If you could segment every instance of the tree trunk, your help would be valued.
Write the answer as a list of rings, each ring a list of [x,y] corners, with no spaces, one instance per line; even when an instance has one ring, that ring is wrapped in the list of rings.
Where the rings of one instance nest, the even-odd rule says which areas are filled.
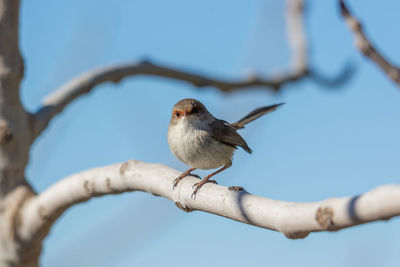
[[[18,222],[18,211],[24,200],[34,194],[29,185],[26,183],[24,174],[28,159],[29,148],[32,140],[30,122],[30,114],[25,111],[20,102],[20,83],[23,76],[23,61],[19,49],[19,0],[0,0],[0,266],[37,266],[40,246],[36,246],[36,249],[32,249],[30,253],[26,253],[29,248],[25,247],[16,234]],[[21,257],[21,252],[25,255],[30,254],[26,257]]]

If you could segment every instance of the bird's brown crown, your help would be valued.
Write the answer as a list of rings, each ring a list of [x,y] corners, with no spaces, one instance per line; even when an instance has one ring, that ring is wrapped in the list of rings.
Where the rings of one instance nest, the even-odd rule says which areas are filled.
[[[175,105],[172,112],[172,116],[178,118],[182,116],[187,116],[201,112],[205,110],[206,110],[205,106],[199,101],[195,99],[183,99],[178,102]]]

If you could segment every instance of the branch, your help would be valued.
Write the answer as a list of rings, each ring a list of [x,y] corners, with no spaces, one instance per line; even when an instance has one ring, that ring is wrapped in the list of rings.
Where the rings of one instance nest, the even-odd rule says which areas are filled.
[[[300,73],[308,71],[308,56],[307,41],[306,37],[304,21],[305,5],[303,0],[288,0],[286,10],[286,22],[287,32],[289,44],[291,48],[292,54],[292,65],[294,72]]]
[[[2,199],[12,190],[20,184],[25,183],[24,179],[25,167],[27,163],[31,137],[29,130],[29,115],[22,106],[20,99],[20,84],[23,77],[24,69],[23,59],[20,52],[19,45],[20,0],[0,0],[0,156],[0,199]],[[0,262],[4,258],[0,254]],[[0,210],[1,215],[4,210]]]
[[[287,10],[287,21],[289,40],[292,49],[293,59],[293,69],[285,74],[271,78],[259,77],[258,76],[235,80],[233,79],[227,80],[214,78],[196,73],[178,69],[174,67],[164,66],[146,61],[122,65],[111,66],[90,71],[72,79],[49,96],[45,98],[43,105],[32,117],[33,132],[34,132],[33,138],[36,138],[47,126],[53,117],[59,113],[71,102],[80,96],[88,93],[96,86],[105,82],[118,82],[124,78],[136,75],[149,75],[173,79],[183,81],[191,84],[198,88],[202,87],[211,86],[227,93],[239,90],[243,90],[256,87],[268,89],[274,92],[278,91],[285,85],[296,82],[302,79],[309,78],[327,87],[336,87],[347,81],[353,72],[352,66],[346,68],[346,72],[342,72],[338,75],[331,78],[325,77],[310,69],[307,62],[307,46],[304,28],[303,15],[304,17],[304,5],[303,0],[289,0]]]
[[[34,115],[34,136],[37,136],[45,129],[52,118],[59,113],[71,102],[80,96],[88,93],[96,86],[105,82],[118,82],[124,78],[136,75],[150,75],[174,79],[187,82],[197,87],[213,86],[224,92],[230,92],[241,89],[256,86],[268,88],[274,91],[278,90],[283,84],[294,82],[303,77],[304,73],[296,73],[273,79],[265,79],[254,77],[249,79],[233,81],[215,79],[209,77],[186,71],[179,70],[171,67],[163,66],[154,64],[147,61],[138,63],[134,63],[123,65],[117,65],[93,70],[83,74],[71,80],[57,90],[43,101],[43,106]]]
[[[335,231],[348,227],[378,220],[386,220],[392,217],[400,215],[400,185],[385,185],[356,197],[335,198],[311,203],[299,203],[274,200],[250,194],[240,187],[228,187],[212,184],[207,184],[202,187],[195,200],[191,198],[193,184],[198,180],[193,177],[187,177],[172,191],[173,180],[182,173],[160,164],[151,164],[132,160],[126,162],[94,169],[75,174],[58,182],[39,195],[26,201],[20,212],[21,223],[19,233],[21,240],[28,242],[39,236],[44,238],[54,221],[68,208],[78,203],[86,201],[94,197],[133,191],[143,191],[172,200],[178,207],[187,212],[197,210],[215,214],[244,223],[281,232],[289,238],[305,238],[310,232],[325,231]]]
[[[175,68],[154,64],[147,61],[122,65],[117,65],[93,70],[74,78],[44,99],[42,108],[34,114],[36,123],[34,128],[35,136],[37,136],[45,129],[52,118],[59,113],[71,102],[80,96],[88,93],[96,86],[105,82],[118,82],[124,78],[136,75],[150,75],[174,79],[187,82],[197,87],[213,86],[224,92],[230,92],[244,88],[256,86],[266,87],[274,91],[278,90],[281,85],[295,81],[301,78],[303,74],[295,74],[273,79],[263,79],[256,77],[243,80],[232,81],[216,79],[190,72],[179,70]]]
[[[367,57],[377,64],[396,84],[400,86],[400,69],[392,64],[384,57],[380,53],[369,40],[366,36],[363,30],[361,23],[353,16],[343,0],[339,0],[340,4],[341,13],[349,27],[353,32],[357,48]]]

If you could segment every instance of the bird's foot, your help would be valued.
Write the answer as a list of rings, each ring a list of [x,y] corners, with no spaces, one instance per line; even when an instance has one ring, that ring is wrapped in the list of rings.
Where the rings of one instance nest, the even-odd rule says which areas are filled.
[[[199,179],[201,179],[201,177],[200,176],[196,174],[192,174],[192,173],[186,171],[186,172],[183,173],[173,181],[173,190],[174,190],[180,181],[187,176],[193,176]]]
[[[208,180],[204,181],[201,181],[197,183],[196,183],[191,187],[195,190],[192,193],[191,198],[194,199],[196,198],[196,195],[197,193],[204,184],[208,183],[219,184],[214,180]]]
[[[178,177],[175,179],[174,178],[173,184],[173,188],[172,189],[174,190],[178,184],[184,177],[180,176]]]
[[[199,190],[200,189],[202,185],[198,185],[201,183],[199,182],[200,183],[195,183],[192,188],[194,188],[194,190],[191,195],[192,200],[193,199],[196,199],[196,195]]]
[[[218,184],[216,180],[210,180],[212,179],[208,180],[204,182],[200,181],[201,182],[195,183],[192,187],[192,189],[195,189],[202,186],[206,183],[209,183]]]

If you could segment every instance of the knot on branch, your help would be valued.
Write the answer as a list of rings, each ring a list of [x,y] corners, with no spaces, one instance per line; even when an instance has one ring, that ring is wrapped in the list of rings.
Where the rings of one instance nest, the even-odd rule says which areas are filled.
[[[319,224],[322,228],[327,229],[334,225],[333,220],[334,212],[332,208],[328,206],[326,207],[319,207],[316,213],[316,217],[315,218]]]
[[[179,202],[175,202],[175,205],[180,209],[186,212],[191,212],[194,210],[189,207],[184,205]]]
[[[7,123],[3,120],[1,121],[0,122],[0,143],[7,143],[11,141],[13,136],[12,132],[10,128]]]
[[[239,186],[230,186],[229,185],[228,190],[233,191],[237,191],[235,192],[242,191],[245,189],[243,187]]]
[[[285,236],[290,239],[302,239],[308,236],[310,232],[296,232],[294,233],[285,233]]]
[[[94,190],[94,186],[92,182],[90,180],[86,180],[85,179],[84,184],[83,186],[88,198],[91,196]]]
[[[135,160],[130,160],[125,162],[121,165],[120,170],[119,169],[121,175],[125,175],[130,169],[132,169],[136,162]]]

